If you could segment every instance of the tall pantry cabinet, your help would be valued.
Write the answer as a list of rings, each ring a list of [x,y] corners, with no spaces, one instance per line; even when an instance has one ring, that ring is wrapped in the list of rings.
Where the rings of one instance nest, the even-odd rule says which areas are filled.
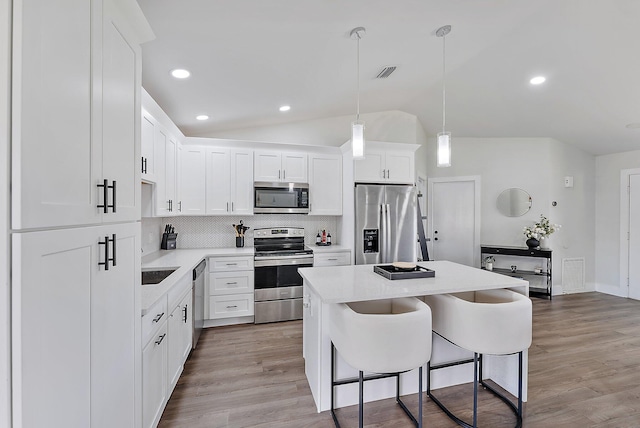
[[[67,427],[137,427],[141,425],[140,284],[140,106],[141,64],[140,44],[154,37],[135,0],[14,0],[13,4],[11,140],[12,306],[12,418],[14,427],[62,426]]]

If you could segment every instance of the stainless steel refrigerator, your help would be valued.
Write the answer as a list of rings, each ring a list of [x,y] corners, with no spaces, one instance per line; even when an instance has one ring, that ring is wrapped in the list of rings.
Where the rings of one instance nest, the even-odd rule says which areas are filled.
[[[415,186],[401,185],[364,185],[358,184],[355,189],[355,264],[371,264],[390,263],[398,261],[415,262],[417,258],[417,194]]]

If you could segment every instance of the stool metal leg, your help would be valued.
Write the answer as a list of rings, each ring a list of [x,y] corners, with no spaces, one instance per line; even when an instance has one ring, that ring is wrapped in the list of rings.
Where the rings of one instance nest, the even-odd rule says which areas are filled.
[[[477,412],[478,390],[478,353],[474,353],[474,392],[473,415],[473,428],[477,428]]]
[[[369,376],[365,379],[363,371],[359,371],[358,379],[335,380],[336,372],[335,362],[337,351],[332,341],[331,343],[331,407],[330,412],[336,428],[341,428],[340,424],[335,413],[335,409],[334,388],[338,386],[358,382],[359,386],[359,428],[363,428],[364,404],[363,389],[364,385],[364,381],[392,377],[396,377],[396,401],[413,422],[416,427],[422,428],[422,367],[419,368],[419,391],[418,395],[419,405],[419,422],[408,409],[400,398],[400,373],[385,374]]]
[[[474,358],[457,362],[437,365],[434,369],[429,361],[427,364],[427,395],[446,415],[460,426],[467,428],[473,428],[477,427],[477,397],[478,383],[505,403],[512,410],[516,417],[516,423],[515,428],[522,428],[523,407],[522,400],[523,378],[523,351],[517,353],[519,359],[518,388],[518,401],[517,406],[505,396],[499,392],[490,385],[484,382],[483,375],[483,355],[474,353]],[[430,377],[431,371],[464,363],[470,363],[474,362],[474,389],[473,424],[469,424],[456,416],[448,409],[432,394],[430,382]]]
[[[419,367],[419,378],[418,399],[418,428],[422,428],[423,414],[422,388],[423,380],[423,371],[422,367]]]
[[[331,342],[331,408],[330,412],[336,428],[341,428],[338,420],[335,414],[334,407],[334,400],[335,378],[335,355],[336,351],[333,342]]]
[[[359,428],[363,428],[363,386],[364,382],[363,371],[359,371]]]

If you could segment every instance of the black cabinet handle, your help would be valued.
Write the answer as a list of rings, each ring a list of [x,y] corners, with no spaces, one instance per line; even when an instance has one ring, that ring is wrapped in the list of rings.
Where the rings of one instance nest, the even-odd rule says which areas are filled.
[[[112,204],[107,206],[111,208],[113,213],[117,212],[116,211],[116,182],[114,179],[111,186],[107,186],[111,189],[112,189]]]
[[[112,262],[112,266],[116,266],[116,234],[112,234],[111,243],[112,241],[112,258],[109,260]]]
[[[97,184],[97,187],[102,188],[103,198],[103,204],[96,205],[98,208],[102,208],[104,213],[108,213],[108,208],[111,208],[114,213],[116,212],[116,181],[114,180],[111,185],[108,185],[108,180],[104,178],[102,184]],[[108,189],[112,189],[112,204],[108,204]]]
[[[179,201],[178,204],[178,211],[181,212],[182,212],[182,201]]]
[[[109,269],[109,263],[110,261],[112,266],[116,266],[116,234],[113,234],[111,238],[109,236],[105,236],[105,240],[97,242],[100,245],[105,245],[104,257],[104,261],[97,264],[100,266],[104,266],[105,271]],[[112,252],[112,256],[110,258],[109,243],[111,243]]]
[[[103,198],[103,204],[100,204],[96,206],[99,208],[103,208],[103,213],[107,213],[108,211],[108,188],[109,188],[107,179],[104,179],[102,184],[97,184],[97,188],[102,188]]]
[[[162,334],[164,335],[159,336],[159,340],[155,341],[155,344],[160,345],[166,336],[166,334]]]
[[[156,323],[164,316],[164,312],[160,314],[156,314],[158,315],[151,321],[155,323]]]
[[[186,323],[187,323],[188,317],[188,306],[186,303],[183,309],[183,322]]]
[[[146,173],[145,168],[145,158],[143,157],[141,157],[141,173]]]

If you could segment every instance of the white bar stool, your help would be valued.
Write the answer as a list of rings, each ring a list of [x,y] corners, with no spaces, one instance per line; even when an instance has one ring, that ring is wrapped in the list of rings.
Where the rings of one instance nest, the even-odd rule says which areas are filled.
[[[422,366],[430,360],[431,352],[431,336],[419,333],[426,328],[431,329],[431,310],[425,303],[416,298],[399,298],[383,300],[331,305],[330,317],[331,361],[332,382],[331,389],[331,413],[336,427],[340,427],[334,409],[334,390],[336,386],[359,382],[359,427],[363,427],[363,385],[364,381],[389,377],[396,377],[396,401],[418,428],[422,427]],[[411,370],[419,367],[418,419],[410,412],[400,398],[400,373]],[[336,349],[345,362],[359,371],[358,379],[335,380],[335,365]],[[364,371],[378,374],[364,376]]]
[[[482,385],[508,405],[516,415],[517,421],[516,427],[521,427],[522,421],[523,351],[529,348],[532,338],[532,304],[528,297],[507,289],[500,289],[453,294],[425,296],[424,300],[431,308],[433,316],[433,331],[450,342],[464,349],[474,352],[474,358],[463,363],[474,361],[474,390],[473,423],[469,424],[456,417],[430,392],[430,375],[432,370],[451,366],[459,363],[447,363],[431,367],[429,363],[427,367],[427,394],[448,416],[461,426],[477,428],[477,406],[478,378]],[[517,406],[506,397],[484,382],[482,374],[482,354],[505,355],[519,354],[518,401]]]

